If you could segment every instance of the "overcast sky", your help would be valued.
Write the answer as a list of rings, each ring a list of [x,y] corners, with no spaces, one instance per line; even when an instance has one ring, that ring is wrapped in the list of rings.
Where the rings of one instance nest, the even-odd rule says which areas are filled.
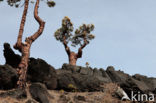
[[[37,58],[41,58],[45,60],[50,64],[56,68],[60,68],[63,63],[68,63],[68,57],[65,51],[63,46],[60,42],[56,41],[53,35],[56,30],[61,26],[61,22],[64,16],[68,16],[73,23],[75,28],[79,27],[82,23],[88,24],[92,23],[95,25],[95,29],[93,33],[96,37],[85,49],[84,47],[82,58],[77,61],[77,65],[85,66],[85,62],[89,62],[90,66],[105,69],[109,66],[114,66],[116,70],[122,70],[127,73],[131,74],[135,74],[137,73],[149,76],[156,77],[156,0],[56,0],[56,6],[53,8],[48,8],[44,2],[41,3],[39,10],[39,15],[46,21],[46,25],[43,33],[33,44],[31,50],[31,56]],[[0,3],[0,64],[4,64],[5,62],[3,55],[3,43],[7,42],[11,43],[11,47],[16,41],[19,27],[22,14],[23,8],[17,8],[19,9],[9,7],[6,3]],[[23,41],[26,36],[32,35],[37,29],[38,25],[33,17],[33,4],[30,4],[30,8],[28,13],[27,20],[24,33]],[[72,47],[73,51],[78,51]],[[14,50],[19,54],[21,53]]]

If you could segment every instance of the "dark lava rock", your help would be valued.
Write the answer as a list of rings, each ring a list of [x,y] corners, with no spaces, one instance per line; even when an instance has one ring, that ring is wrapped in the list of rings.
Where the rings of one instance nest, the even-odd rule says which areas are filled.
[[[108,67],[106,71],[102,69],[93,69],[90,67],[73,66],[68,64],[63,64],[62,68],[55,71],[55,68],[51,66],[43,60],[42,59],[38,59],[30,58],[29,63],[27,80],[32,82],[39,82],[45,84],[48,89],[63,89],[67,91],[98,91],[102,90],[101,85],[101,84],[108,83],[115,83],[119,84],[124,91],[129,95],[130,95],[131,91],[135,92],[136,94],[137,92],[144,93],[148,93],[153,92],[151,93],[156,93],[156,78],[149,78],[145,76],[139,75],[130,76],[122,71],[117,71],[111,66]],[[10,89],[15,87],[16,85],[17,80],[18,76],[14,68],[18,68],[17,67],[21,59],[20,55],[15,54],[8,43],[4,43],[4,56],[8,65],[0,66],[0,89]]]
[[[30,80],[32,82],[37,82],[44,83],[47,87],[49,89],[55,89],[57,86],[57,77],[56,72],[54,68],[55,67],[53,67],[48,64],[43,60],[42,59],[38,59],[30,58],[30,60],[28,70],[28,80]]]
[[[127,79],[125,83],[121,83],[121,85],[120,85],[129,96],[130,98],[131,96],[132,91],[134,94],[138,94],[139,91],[141,94],[145,94],[154,93],[155,95],[154,91],[156,87],[155,83],[156,79],[154,78],[148,78],[148,77],[137,74],[131,77],[132,78]]]
[[[114,67],[110,66],[109,66],[106,71],[106,72],[112,81],[112,82],[120,84],[120,83],[124,83],[126,80],[130,78],[131,77],[127,74],[121,71],[115,71]]]
[[[52,98],[48,92],[47,89],[44,84],[38,83],[34,83],[30,86],[29,90],[32,97],[34,99],[40,103],[50,103],[48,98]]]
[[[8,64],[14,68],[17,68],[19,63],[20,63],[21,59],[21,56],[18,55],[14,53],[14,52],[11,48],[9,43],[4,43],[4,50],[3,51],[6,62],[5,64]]]
[[[111,67],[108,67],[106,71],[109,76],[113,82],[119,84],[122,89],[127,93],[130,98],[131,96],[131,95],[132,90],[134,94],[138,94],[138,92],[147,94],[151,92],[153,92],[156,87],[156,78],[148,78],[148,77],[137,74],[133,76],[131,76],[127,74],[122,71],[115,71],[114,67],[110,66]]]
[[[100,89],[100,81],[94,77],[85,75],[78,74],[74,73],[76,74],[70,73],[61,73],[63,74],[59,74],[58,77],[58,88],[56,89],[62,89],[66,91],[91,91],[89,92],[96,91],[100,91],[101,87]]]
[[[66,70],[65,71],[67,70],[71,72],[76,72],[80,70],[80,66],[76,66],[70,65],[65,63],[64,65],[63,63],[62,70]]]
[[[98,76],[94,74],[94,70],[92,68],[88,68],[77,66],[72,66],[68,64],[64,64],[62,67],[62,69],[57,70],[58,78],[58,85],[57,89],[62,89],[66,91],[87,91],[91,92],[94,91],[98,91],[102,90],[101,85],[102,80],[101,81],[98,77],[97,79]],[[102,74],[101,73],[101,77],[102,79]],[[75,69],[77,70],[74,70]]]
[[[56,73],[55,68],[50,65],[43,60],[42,59],[38,59],[30,58],[29,63],[27,77],[28,77],[27,80],[33,82],[39,82],[44,83],[47,87],[49,89],[55,89],[57,86],[57,77]],[[20,62],[21,58],[19,55],[15,54],[13,50],[10,48],[10,44],[6,43],[4,45],[4,56],[6,61],[6,65],[7,64],[15,68],[17,68]]]
[[[144,89],[145,87],[145,91],[154,91],[156,88],[156,79],[154,78],[148,78],[147,76],[139,75],[141,74],[136,74],[133,76],[131,77],[138,81],[143,83],[141,84]]]
[[[8,65],[0,65],[0,89],[2,89],[6,90],[11,89],[16,87],[16,83],[18,79],[18,75],[15,69]]]
[[[116,83],[121,86],[121,88],[130,96],[132,91],[135,93],[139,93],[137,92],[144,93],[151,93],[149,92],[155,93],[156,87],[156,78],[149,78],[145,76],[139,75],[138,74],[133,76],[131,76],[127,74],[122,71],[115,71],[114,67],[110,66],[108,67],[106,71],[103,69],[93,69],[89,67],[74,66],[67,64],[63,64],[62,69],[58,69],[57,71],[58,77],[58,88],[56,89],[63,89],[67,91],[71,91],[74,89],[78,90],[79,91],[99,91],[103,89],[99,86],[102,84],[109,83]],[[70,87],[71,85],[72,89],[68,87]]]
[[[14,89],[16,90],[12,90],[0,93],[0,97],[7,98],[5,97],[9,97],[19,99],[23,99],[27,98],[26,91],[22,89]]]
[[[143,94],[148,94],[154,91],[156,87],[156,78],[148,78],[148,77],[137,74],[133,76],[131,76],[121,71],[115,71],[115,69],[114,68],[110,66],[111,67],[108,67],[106,71],[109,76],[113,82],[119,84],[122,89],[123,87],[123,90],[127,93],[130,98],[131,96],[132,91],[134,94],[138,94],[138,92],[142,93]]]

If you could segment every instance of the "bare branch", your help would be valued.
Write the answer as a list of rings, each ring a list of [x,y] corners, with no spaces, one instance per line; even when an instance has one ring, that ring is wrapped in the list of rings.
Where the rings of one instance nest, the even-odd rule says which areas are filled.
[[[84,39],[84,44],[78,49],[77,58],[81,58],[82,56],[82,50],[88,43],[85,37]]]
[[[68,55],[70,55],[70,51],[71,52],[69,47],[68,46],[66,41],[66,37],[64,35],[63,39],[63,43],[66,51]]]
[[[32,40],[32,42],[36,40],[42,33],[44,29],[45,25],[45,22],[38,16],[38,12],[39,2],[41,0],[36,0],[36,2],[34,12],[34,17],[35,19],[39,24],[40,25],[38,30],[36,31],[38,32],[36,32],[31,36],[26,39],[26,42],[29,42],[27,41]]]
[[[15,43],[14,48],[20,51],[21,51],[22,43],[22,38],[24,30],[25,20],[26,22],[26,17],[28,9],[29,4],[29,0],[25,0],[25,5],[23,13],[21,22],[18,36],[16,44]]]

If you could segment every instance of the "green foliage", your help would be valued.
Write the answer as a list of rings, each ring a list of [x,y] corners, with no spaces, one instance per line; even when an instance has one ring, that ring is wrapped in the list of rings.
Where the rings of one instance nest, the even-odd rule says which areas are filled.
[[[9,6],[18,8],[21,4],[22,7],[21,3],[23,2],[23,5],[25,0],[7,0],[7,2]],[[45,1],[47,3],[48,7],[54,7],[55,6],[55,2],[51,0],[50,1],[48,0],[42,0],[40,1]],[[30,0],[30,4],[31,2],[32,4],[36,1],[34,0]],[[5,0],[0,0],[0,2],[4,1]]]
[[[86,39],[87,43],[90,43],[88,42],[96,37],[92,34],[90,34],[92,30],[93,32],[94,28],[94,25],[92,24],[87,24],[89,25],[83,24],[83,25],[78,28],[80,29],[76,29],[75,34],[72,39],[72,46],[75,46],[79,44],[82,45],[82,40],[83,42],[84,38]]]
[[[87,43],[90,43],[88,42],[96,37],[92,34],[91,33],[94,29],[94,25],[92,24],[87,24],[89,25],[84,24],[77,29],[76,30],[74,35],[72,35],[73,29],[73,25],[69,18],[67,17],[65,17],[62,21],[62,27],[57,30],[54,35],[56,39],[57,40],[61,42],[63,42],[64,39],[64,37],[67,43],[70,41],[71,42],[71,46],[75,46],[74,47],[78,45],[80,45],[81,46],[84,41],[85,39]]]
[[[64,36],[67,42],[70,41],[72,34],[71,33],[73,30],[73,25],[68,17],[65,17],[62,21],[62,27],[57,30],[54,35],[56,39],[57,40],[61,42],[63,42]]]
[[[53,1],[47,1],[47,5],[50,7],[54,7],[55,6],[55,2]]]
[[[12,6],[19,7],[21,0],[7,0],[8,5]]]

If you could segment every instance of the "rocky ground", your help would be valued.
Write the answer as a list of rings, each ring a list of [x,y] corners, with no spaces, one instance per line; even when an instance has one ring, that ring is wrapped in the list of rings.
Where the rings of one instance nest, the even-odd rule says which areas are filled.
[[[43,84],[38,83],[34,84],[31,85],[34,85],[36,89],[41,89],[41,87],[45,89],[41,92],[35,92],[33,87],[33,91],[31,87],[29,88],[30,93],[29,97],[28,95],[27,97],[25,92],[20,92],[23,90],[17,90],[15,89],[7,91],[0,91],[0,103],[130,103],[130,101],[122,101],[117,98],[115,92],[117,88],[117,85],[113,84],[113,83],[105,85],[104,87],[105,91],[93,92],[66,92],[63,90],[46,90]],[[32,96],[32,97],[30,96],[31,94]],[[41,90],[36,90],[39,91]],[[44,96],[45,95],[47,96]]]
[[[19,63],[21,58],[19,55],[15,54],[8,43],[4,43],[4,56],[6,60],[6,65],[0,65],[0,103],[38,103],[36,102],[43,103],[129,103],[134,102],[127,100],[126,96],[131,98],[131,90],[135,93],[146,94],[149,96],[151,93],[156,95],[156,78],[151,78],[138,74],[132,76],[121,71],[116,71],[113,66],[109,66],[106,70],[99,68],[100,69],[88,67],[74,66],[67,64],[63,64],[60,69],[56,69],[45,61],[41,59],[30,58],[29,63],[27,81],[27,89],[23,90],[17,89],[17,85],[16,83],[18,79],[18,75],[16,69]],[[126,101],[121,101],[122,98]],[[144,103],[146,102],[141,102]],[[150,102],[153,103],[155,102]]]

